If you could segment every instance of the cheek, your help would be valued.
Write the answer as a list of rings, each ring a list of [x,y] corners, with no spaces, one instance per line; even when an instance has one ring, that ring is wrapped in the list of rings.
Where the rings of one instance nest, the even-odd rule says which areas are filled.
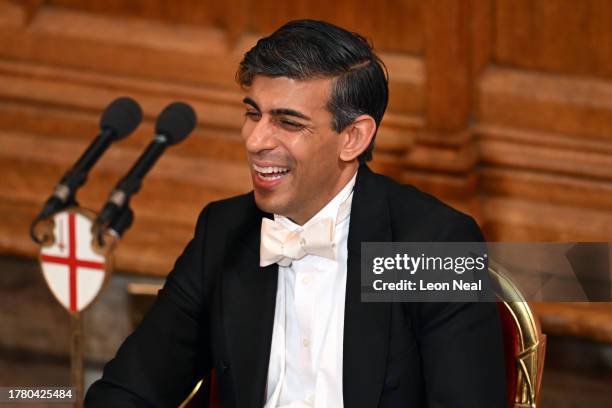
[[[338,162],[339,156],[339,145],[340,147],[339,135],[334,134],[324,138],[318,145],[316,152],[313,152],[313,157],[317,157],[318,166],[323,168],[328,169],[332,167],[336,167]]]
[[[310,176],[308,183],[314,185],[324,185],[328,183],[333,179],[338,166],[338,160],[337,143],[333,142],[322,143],[317,146],[316,150],[311,151],[307,159],[308,169]]]
[[[283,148],[291,157],[297,165],[298,182],[306,184],[315,184],[324,183],[327,176],[337,167],[338,159],[339,139],[337,134],[328,135],[312,134],[305,134],[298,137],[290,137],[296,135],[290,135],[284,138],[281,143]]]
[[[330,135],[324,134],[304,134],[296,138],[291,139],[287,137],[285,145],[293,152],[295,157],[306,160],[310,162],[315,161],[324,161],[329,160],[330,157],[338,155],[339,141],[338,135],[334,134]]]

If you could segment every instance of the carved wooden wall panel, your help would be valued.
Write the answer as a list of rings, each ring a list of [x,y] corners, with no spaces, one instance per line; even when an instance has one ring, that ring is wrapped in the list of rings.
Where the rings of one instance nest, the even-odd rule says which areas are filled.
[[[234,0],[228,3],[211,0],[132,0],[128,2],[119,0],[90,0],[85,2],[77,0],[48,0],[46,4],[71,9],[124,17],[129,16],[140,17],[173,23],[185,23],[217,27],[236,34],[247,32],[271,32],[287,21],[300,18],[311,18],[341,22],[343,26],[375,40],[377,48],[388,51],[422,53],[423,49],[423,27],[422,20],[424,0],[362,0],[357,3],[352,0],[339,0],[331,2],[326,0],[299,0],[288,2],[281,2],[273,0]]]
[[[227,33],[216,28],[170,24],[152,20],[112,16],[59,7],[47,2],[32,10],[17,2],[0,2],[3,14],[11,17],[0,21],[0,165],[4,175],[0,180],[0,207],[4,220],[0,232],[0,244],[4,253],[33,256],[37,248],[27,238],[27,225],[63,172],[69,167],[95,135],[100,112],[114,97],[129,94],[139,101],[145,113],[145,121],[135,134],[113,146],[96,166],[78,197],[81,204],[97,210],[114,184],[129,168],[153,136],[153,121],[162,108],[173,100],[184,100],[192,104],[200,116],[197,129],[185,143],[169,150],[145,181],[143,190],[132,200],[137,221],[118,250],[117,263],[120,269],[149,274],[165,274],[189,238],[198,212],[206,202],[248,191],[250,187],[239,130],[243,119],[242,94],[234,82],[235,69],[244,50],[253,44],[255,37],[244,34],[233,46],[226,41]],[[395,91],[390,103],[390,113],[379,138],[380,166],[401,169],[396,162],[410,144],[411,137],[422,125],[424,73],[422,59],[407,55],[391,54],[386,59],[390,71],[399,73],[390,86]]]
[[[605,0],[495,0],[495,59],[500,63],[527,69],[534,69],[567,74],[608,77],[612,76],[612,2]]]
[[[191,103],[200,115],[197,130],[184,144],[170,149],[147,178],[143,189],[133,200],[137,220],[116,254],[120,270],[164,276],[191,234],[196,215],[205,202],[250,190],[239,131],[242,120],[241,92],[234,82],[235,69],[242,54],[262,33],[268,33],[285,20],[300,17],[325,18],[368,35],[380,50],[390,73],[391,102],[379,136],[373,167],[405,182],[410,182],[475,215],[491,240],[608,240],[612,233],[612,65],[609,2],[592,0],[582,2],[485,0],[314,2],[234,1],[222,6],[212,1],[136,1],[92,0],[0,1],[0,180],[0,252],[32,256],[37,249],[27,235],[28,224],[58,179],[96,134],[99,113],[115,96],[132,95],[142,104],[146,120],[133,136],[113,146],[91,173],[89,184],[78,194],[82,204],[97,210],[116,181],[125,173],[152,137],[154,118],[168,102],[179,99]]]

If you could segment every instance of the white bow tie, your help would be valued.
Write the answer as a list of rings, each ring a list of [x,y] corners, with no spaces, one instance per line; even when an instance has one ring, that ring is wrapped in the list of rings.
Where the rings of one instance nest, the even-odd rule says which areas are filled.
[[[293,260],[302,259],[306,254],[316,255],[334,260],[335,258],[335,246],[333,242],[334,223],[331,218],[324,218],[314,222],[301,231],[290,231],[279,223],[267,218],[263,218],[261,229],[260,266],[264,267],[277,262],[280,266],[289,266]]]

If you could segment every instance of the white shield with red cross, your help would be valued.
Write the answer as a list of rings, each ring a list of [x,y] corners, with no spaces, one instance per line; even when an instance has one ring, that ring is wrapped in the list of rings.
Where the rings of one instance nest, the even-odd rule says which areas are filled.
[[[74,209],[56,213],[53,217],[54,224],[53,231],[54,240],[53,244],[41,248],[40,259],[43,275],[51,291],[58,301],[70,312],[77,313],[89,306],[103,288],[107,275],[106,261],[105,257],[95,252],[92,245],[92,234],[91,230],[93,217],[85,212]]]

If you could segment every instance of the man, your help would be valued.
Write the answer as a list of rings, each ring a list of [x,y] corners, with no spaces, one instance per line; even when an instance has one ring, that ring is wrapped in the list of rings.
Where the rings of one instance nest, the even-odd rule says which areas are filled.
[[[222,407],[500,407],[506,404],[501,330],[495,304],[360,303],[360,251],[362,242],[407,241],[481,241],[482,235],[473,220],[412,187],[402,186],[369,170],[364,162],[370,158],[376,133],[387,105],[387,80],[382,64],[364,38],[327,23],[307,20],[288,23],[245,54],[236,77],[246,91],[243,133],[254,190],[249,194],[209,204],[200,215],[194,237],[176,263],[150,312],[105,368],[103,378],[92,386],[87,396],[86,406],[177,406],[198,380],[214,368]]]

